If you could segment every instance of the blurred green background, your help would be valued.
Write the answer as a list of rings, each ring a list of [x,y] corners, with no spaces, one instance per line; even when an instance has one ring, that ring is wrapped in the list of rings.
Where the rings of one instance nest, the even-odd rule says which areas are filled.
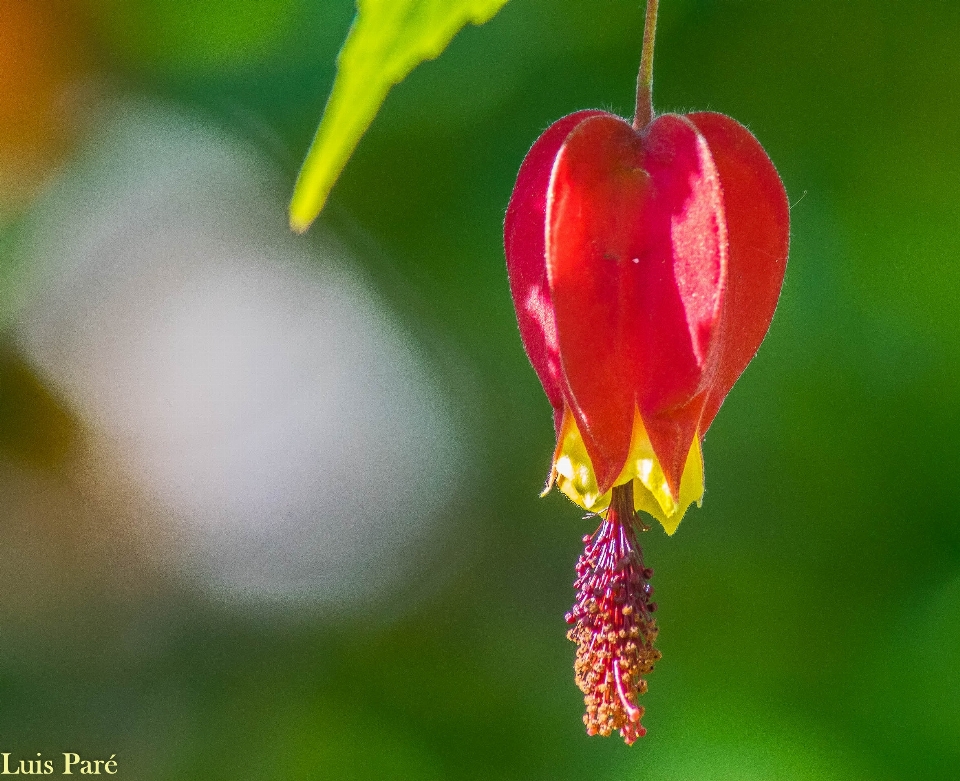
[[[662,0],[654,97],[658,111],[720,110],[750,127],[778,166],[793,205],[791,256],[779,309],[764,347],[728,399],[705,443],[707,495],[671,539],[657,529],[645,537],[646,557],[655,569],[663,656],[645,697],[647,736],[635,746],[584,736],[563,615],[572,600],[573,566],[590,523],[561,496],[537,497],[553,446],[550,410],[520,345],[506,280],[500,230],[522,155],[558,116],[590,106],[631,114],[644,11],[639,0],[512,0],[487,26],[465,29],[441,58],[423,65],[391,93],[310,235],[288,236],[284,204],[332,83],[335,56],[354,12],[349,0],[0,0],[0,720],[0,749],[16,759],[117,756],[121,777],[136,779],[635,779],[649,781],[960,778],[960,499],[956,491],[960,469],[960,5],[951,2]]]

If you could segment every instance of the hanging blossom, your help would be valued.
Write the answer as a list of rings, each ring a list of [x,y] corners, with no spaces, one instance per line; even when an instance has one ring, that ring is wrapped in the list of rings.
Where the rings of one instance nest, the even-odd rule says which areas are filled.
[[[522,163],[505,220],[505,247],[510,284],[524,347],[553,408],[557,444],[544,493],[555,486],[579,506],[602,519],[577,563],[576,602],[568,617],[570,639],[577,643],[576,680],[585,697],[587,733],[608,735],[617,729],[629,745],[644,734],[638,697],[646,690],[645,676],[661,656],[653,644],[656,637],[650,568],[645,567],[637,535],[648,528],[639,514],[651,515],[672,536],[691,503],[701,503],[704,490],[701,442],[727,394],[754,355],[770,326],[782,284],[789,244],[789,215],[785,191],[775,168],[755,137],[734,119],[715,113],[653,115],[652,104],[652,61],[657,1],[648,0],[636,109],[632,123],[607,112],[587,109],[559,119],[537,140]]]

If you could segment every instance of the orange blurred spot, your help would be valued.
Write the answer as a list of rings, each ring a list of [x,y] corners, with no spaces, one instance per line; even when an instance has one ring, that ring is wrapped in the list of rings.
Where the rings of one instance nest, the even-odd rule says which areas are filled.
[[[66,0],[0,0],[0,144],[0,216],[23,206],[66,151],[74,135],[76,111],[71,108],[71,98],[80,79],[87,69],[82,43],[82,25],[72,3]]]

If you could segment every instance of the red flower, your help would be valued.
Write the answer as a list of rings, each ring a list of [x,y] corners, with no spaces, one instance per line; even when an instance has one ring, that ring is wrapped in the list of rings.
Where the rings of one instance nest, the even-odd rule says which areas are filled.
[[[505,220],[505,245],[510,283],[524,345],[553,408],[558,443],[547,487],[557,481],[562,491],[590,511],[609,507],[611,487],[634,480],[636,508],[651,513],[672,535],[689,504],[703,496],[700,444],[723,400],[760,345],[774,313],[786,265],[789,217],[785,192],[774,167],[754,136],[736,121],[719,114],[661,115],[639,131],[619,117],[600,111],[581,111],[558,120],[538,139],[523,162]]]
[[[607,734],[618,727],[629,743],[643,732],[635,699],[647,686],[640,678],[660,655],[651,647],[656,630],[648,603],[650,570],[644,568],[634,532],[644,527],[636,512],[648,512],[672,535],[690,504],[703,496],[701,442],[728,392],[754,355],[769,328],[782,284],[788,251],[789,215],[785,191],[774,167],[755,137],[738,122],[717,113],[668,114],[653,118],[650,99],[656,2],[650,0],[634,124],[604,111],[580,111],[558,120],[537,140],[523,162],[506,215],[505,246],[510,284],[525,349],[553,408],[557,442],[549,480],[580,506],[605,517],[578,564],[578,603],[567,619],[576,625],[569,635],[578,643],[577,677],[586,695],[588,732]]]

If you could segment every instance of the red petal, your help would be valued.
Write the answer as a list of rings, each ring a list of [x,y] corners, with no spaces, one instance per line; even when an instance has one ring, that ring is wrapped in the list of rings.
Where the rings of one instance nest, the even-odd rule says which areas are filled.
[[[522,340],[528,356],[554,410],[555,422],[558,431],[562,412],[564,383],[562,379],[553,307],[548,289],[545,254],[545,218],[547,191],[554,162],[561,146],[571,131],[583,120],[603,113],[594,109],[570,114],[551,125],[534,144],[523,161],[507,211],[504,228],[504,240],[508,274]]]
[[[669,226],[669,241],[661,243],[660,272],[649,284],[646,320],[640,330],[646,348],[638,369],[639,407],[652,444],[674,496],[679,496],[680,482],[692,442],[697,433],[709,381],[719,360],[720,318],[728,275],[728,240],[719,175],[705,140],[685,117],[664,114],[653,122],[644,143],[648,150],[647,166],[658,190],[659,219],[665,231]]]
[[[725,397],[758,349],[770,325],[782,286],[789,246],[789,207],[785,190],[774,166],[759,143],[749,131],[731,118],[715,113],[695,113],[688,116],[707,140],[721,180],[729,244],[728,278],[722,316],[721,356],[713,378],[700,425],[701,436],[708,429]]]
[[[705,141],[684,118],[669,115],[658,118],[641,136],[624,120],[607,115],[582,121],[566,139],[555,164],[548,197],[547,268],[563,368],[572,396],[571,405],[602,491],[618,477],[627,457],[635,405],[639,406],[652,443],[673,491],[677,494],[685,461],[699,422],[706,385],[716,358],[716,333],[725,276],[726,242],[719,182]]]

